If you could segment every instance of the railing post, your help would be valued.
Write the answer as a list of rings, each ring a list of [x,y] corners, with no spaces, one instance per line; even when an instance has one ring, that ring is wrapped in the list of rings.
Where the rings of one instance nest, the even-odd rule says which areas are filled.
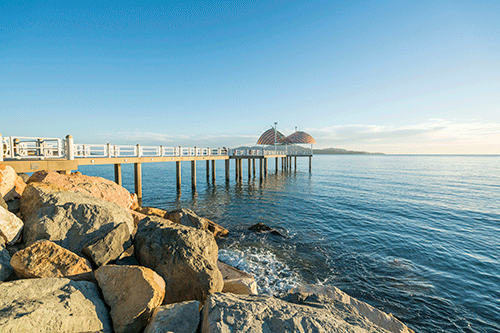
[[[179,156],[182,156],[182,148],[183,147],[179,146]]]
[[[164,157],[164,150],[162,145],[160,145],[160,157]]]
[[[141,149],[140,144],[137,144],[136,147],[137,151],[136,153],[137,157],[141,157]]]
[[[65,139],[66,139],[66,156],[67,160],[74,160],[74,141],[72,136],[71,135],[67,135]]]
[[[196,145],[194,148],[194,156],[198,156],[198,153]]]
[[[1,133],[0,134],[0,162],[4,160],[4,150],[3,141]]]
[[[206,148],[208,149],[208,155],[211,156],[211,148],[210,147]]]
[[[109,143],[107,143],[107,157],[110,158],[112,157],[111,148],[111,144]]]
[[[114,157],[118,157],[119,155],[119,151],[117,145],[113,145],[113,153]]]

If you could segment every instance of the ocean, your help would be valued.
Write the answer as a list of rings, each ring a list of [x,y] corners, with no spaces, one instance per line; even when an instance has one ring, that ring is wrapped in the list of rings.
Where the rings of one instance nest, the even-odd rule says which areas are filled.
[[[402,156],[380,155],[315,155],[309,174],[307,158],[299,158],[297,171],[275,174],[274,159],[269,159],[269,175],[263,180],[247,177],[247,162],[243,162],[243,179],[239,185],[235,181],[233,161],[230,182],[226,184],[223,160],[216,163],[217,176],[215,185],[205,178],[205,162],[197,164],[198,185],[195,193],[191,190],[189,161],[182,164],[182,186],[179,194],[175,187],[175,163],[146,163],[142,165],[143,188],[143,206],[152,206],[168,210],[182,207],[189,208],[229,229],[231,235],[219,241],[219,259],[254,275],[261,294],[282,295],[293,286],[311,283],[336,286],[351,295],[395,316],[418,332],[500,332],[500,156]],[[81,173],[114,180],[113,166],[80,166]],[[259,221],[277,229],[285,237],[269,234],[255,234],[247,229]],[[130,191],[134,190],[133,165],[122,165],[123,185]]]

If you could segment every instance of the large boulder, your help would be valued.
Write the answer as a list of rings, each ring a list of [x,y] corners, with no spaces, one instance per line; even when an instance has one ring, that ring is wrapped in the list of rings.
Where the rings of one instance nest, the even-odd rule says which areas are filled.
[[[202,302],[212,293],[221,291],[223,287],[222,275],[217,267],[218,247],[213,236],[209,232],[185,226],[157,217],[148,217],[140,221],[135,239],[135,254],[141,264],[154,270],[163,277],[166,283],[165,304],[175,303],[190,300],[198,300]]]
[[[12,245],[18,241],[22,230],[24,225],[21,219],[20,219],[15,215],[4,208],[0,206],[0,235],[8,245]]]
[[[107,265],[108,263],[116,260],[120,257],[122,253],[132,246],[132,238],[128,227],[126,223],[120,223],[106,234],[95,239],[90,242],[83,247],[82,253],[93,262],[97,266]]]
[[[2,242],[0,240],[0,282],[5,280],[6,279],[10,276],[11,276],[14,271],[10,263],[11,258],[9,253]]]
[[[127,266],[108,265],[100,267],[95,273],[95,276],[102,291],[105,300],[111,310],[110,312],[113,323],[114,331],[118,333],[127,332],[133,333],[138,332],[146,324],[154,309],[162,304],[165,288],[165,282],[160,276],[150,269],[139,266]]]
[[[15,253],[12,257],[11,264],[19,277],[26,278],[37,278],[60,277],[64,277],[92,272],[91,264],[84,258],[80,257],[74,253],[48,240],[39,240],[26,248]]]
[[[114,203],[99,199],[87,194],[69,191],[57,185],[46,183],[30,183],[26,188],[21,200],[21,212],[25,221],[24,232],[24,242],[29,245],[40,239],[47,239],[75,253],[80,254],[83,247],[93,239],[104,235],[120,223],[125,222],[129,228],[130,233],[134,228],[132,216],[125,209]]]
[[[28,181],[28,183],[37,182],[49,183],[61,186],[71,191],[84,193],[108,201],[116,203],[125,209],[135,206],[137,198],[132,195],[123,187],[109,180],[99,177],[86,176],[78,172],[73,173],[69,175],[60,174],[53,171],[42,170],[34,173]]]
[[[356,309],[349,305],[333,301],[322,295],[310,295],[298,294],[290,295],[284,299],[275,298],[270,296],[244,295],[238,295],[230,293],[217,293],[210,296],[204,306],[202,317],[202,333],[231,332],[251,332],[255,333],[274,332],[311,332],[324,333],[347,332],[365,333],[369,332],[388,333],[388,331],[375,325],[357,313]]]
[[[23,192],[26,185],[22,178],[18,176],[13,168],[4,164],[0,164],[0,195],[7,201],[12,200],[21,196]]]
[[[167,332],[184,333],[197,333],[200,322],[200,301],[187,301],[184,302],[160,306],[155,309],[147,326],[144,333],[163,333]]]
[[[333,300],[352,306],[363,316],[371,322],[378,326],[382,327],[391,332],[396,333],[411,333],[413,331],[395,317],[375,308],[368,304],[350,296],[339,289],[333,286],[308,285],[297,287],[292,289],[289,293],[318,294],[322,294]]]
[[[47,278],[43,279],[26,279],[9,282],[0,283],[0,332],[48,332],[112,332],[112,327],[108,312],[104,303],[101,299],[99,289],[95,284],[85,281],[73,281],[63,278]]]
[[[209,230],[213,235],[214,237],[225,236],[230,232],[221,226],[206,218],[199,216],[191,210],[184,208],[172,211],[164,217],[172,221],[183,225],[205,230]]]
[[[223,277],[224,285],[222,292],[230,292],[236,294],[258,294],[256,281],[253,276],[236,268],[222,262],[218,261],[217,263],[218,267],[221,272]]]

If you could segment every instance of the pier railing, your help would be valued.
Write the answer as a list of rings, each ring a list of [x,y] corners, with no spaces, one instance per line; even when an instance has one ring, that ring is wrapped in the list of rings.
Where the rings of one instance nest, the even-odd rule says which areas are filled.
[[[66,159],[71,160],[85,158],[108,158],[131,157],[178,157],[201,156],[229,156],[242,157],[263,156],[286,155],[310,155],[310,153],[279,150],[253,149],[240,149],[187,147],[143,146],[139,144],[135,145],[91,144],[74,143],[73,138],[69,135],[64,139],[54,138],[12,137],[2,137],[0,134],[0,161],[7,160],[40,159]]]
[[[175,147],[154,146],[130,145],[94,144],[88,144],[74,143],[72,137],[68,135],[65,139],[53,138],[11,137],[4,137],[0,136],[0,161],[4,160],[41,159],[63,158],[71,160],[77,158],[102,158],[125,157],[169,157],[192,156],[228,156],[229,150],[225,148]]]

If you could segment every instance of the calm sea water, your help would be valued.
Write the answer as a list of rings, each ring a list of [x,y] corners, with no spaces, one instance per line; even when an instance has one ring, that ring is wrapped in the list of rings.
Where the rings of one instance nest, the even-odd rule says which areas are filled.
[[[206,180],[204,163],[198,163],[198,186],[196,194],[190,190],[190,163],[183,163],[183,183],[181,192],[177,193],[175,183],[175,167],[173,163],[143,164],[143,205],[169,209],[187,207],[229,229],[231,235],[220,243],[220,259],[255,275],[261,293],[279,295],[295,285],[313,283],[336,286],[353,296],[394,315],[418,332],[500,332],[500,156],[313,156],[313,171],[309,174],[307,158],[298,159],[298,172],[274,174],[274,159],[270,159],[268,177],[263,181],[248,179],[246,169],[247,163],[243,163],[243,180],[240,185],[235,183],[233,163],[229,185],[225,181],[223,162],[217,162],[216,186]],[[246,229],[257,222],[262,222],[281,231],[286,237],[254,234]],[[113,179],[112,166],[80,167],[83,173]],[[124,186],[133,192],[133,168],[123,165]]]

